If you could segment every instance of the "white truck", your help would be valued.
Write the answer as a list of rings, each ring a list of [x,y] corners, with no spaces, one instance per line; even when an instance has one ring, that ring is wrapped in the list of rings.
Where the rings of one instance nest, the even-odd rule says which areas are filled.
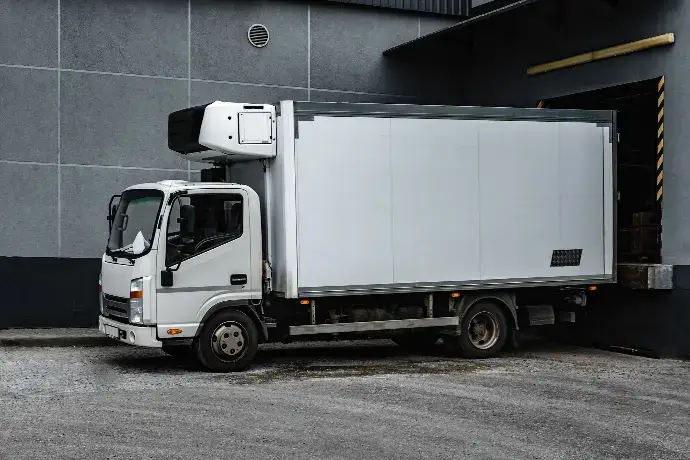
[[[169,181],[131,186],[109,204],[110,237],[102,262],[100,331],[122,342],[145,347],[160,347],[171,355],[191,354],[208,369],[219,372],[243,370],[251,363],[261,342],[387,336],[403,347],[424,348],[442,339],[446,345],[471,358],[496,356],[520,327],[575,320],[575,311],[585,305],[588,291],[616,280],[616,157],[616,112],[280,101],[277,105],[216,102],[169,114],[168,146],[185,159],[215,165],[202,172],[202,182]]]

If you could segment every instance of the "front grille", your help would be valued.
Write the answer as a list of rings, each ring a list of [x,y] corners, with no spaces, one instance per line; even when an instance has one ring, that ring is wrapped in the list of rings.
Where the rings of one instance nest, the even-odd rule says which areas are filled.
[[[103,299],[104,309],[104,316],[111,318],[114,320],[126,323],[129,321],[129,299],[114,296],[105,294]]]

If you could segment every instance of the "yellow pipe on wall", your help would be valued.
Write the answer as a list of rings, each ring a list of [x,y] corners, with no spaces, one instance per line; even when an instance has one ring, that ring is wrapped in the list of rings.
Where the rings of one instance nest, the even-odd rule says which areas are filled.
[[[594,51],[563,59],[531,67],[527,71],[528,75],[536,75],[579,65],[600,60],[629,54],[657,47],[666,46],[673,44],[675,40],[675,35],[671,33],[666,34],[616,46]]]

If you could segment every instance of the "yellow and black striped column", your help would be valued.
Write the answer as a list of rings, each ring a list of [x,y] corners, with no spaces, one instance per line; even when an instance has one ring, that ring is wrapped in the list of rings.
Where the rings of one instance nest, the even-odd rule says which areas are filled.
[[[657,138],[656,185],[656,199],[658,204],[661,205],[663,196],[663,174],[664,152],[664,117],[665,95],[665,78],[661,77],[658,83],[658,114],[657,118],[658,124]]]

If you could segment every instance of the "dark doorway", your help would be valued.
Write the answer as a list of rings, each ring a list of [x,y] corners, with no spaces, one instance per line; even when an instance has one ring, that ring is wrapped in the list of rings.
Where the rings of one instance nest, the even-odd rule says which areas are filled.
[[[618,153],[618,263],[661,263],[661,201],[658,197],[658,140],[662,132],[658,127],[663,115],[659,113],[659,79],[653,79],[560,97],[544,101],[544,106],[548,108],[573,109],[593,109],[616,110],[619,136]]]

